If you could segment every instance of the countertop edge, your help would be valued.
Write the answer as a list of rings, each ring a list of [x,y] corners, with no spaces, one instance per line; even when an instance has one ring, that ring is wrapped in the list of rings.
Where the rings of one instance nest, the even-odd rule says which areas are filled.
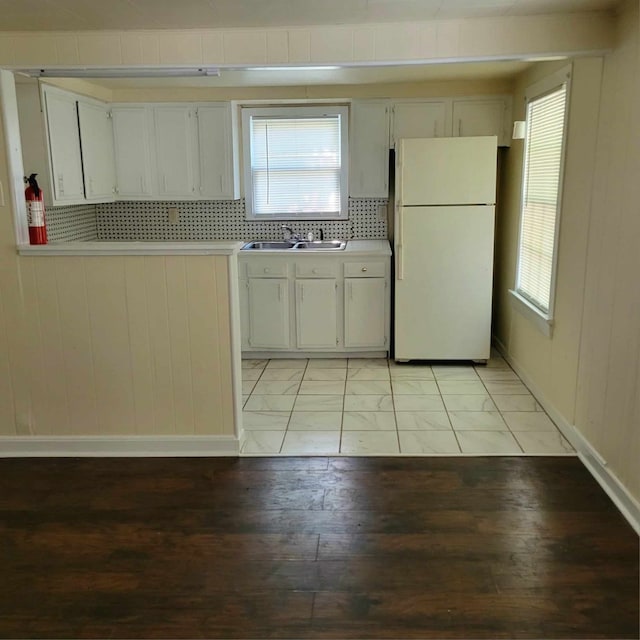
[[[252,259],[274,257],[290,257],[295,255],[296,259],[300,256],[326,257],[331,256],[338,257],[342,256],[353,257],[379,257],[383,256],[388,257],[392,255],[392,253],[389,241],[385,239],[381,240],[349,240],[345,249],[337,251],[315,250],[271,250],[241,251],[240,256],[244,259]]]
[[[63,242],[44,245],[17,245],[17,253],[22,256],[104,256],[127,255],[211,255],[274,256],[292,255],[291,251],[268,251],[244,252],[240,251],[245,242],[241,241],[197,241],[167,242],[127,241],[121,242],[99,241],[97,242]],[[350,240],[344,251],[304,251],[296,252],[296,257],[303,255],[324,256],[332,255],[353,256],[391,256],[390,243],[386,240]]]
[[[126,255],[233,255],[238,253],[244,243],[239,241],[224,242],[105,242],[82,242],[58,243],[43,245],[17,245],[17,254],[27,256],[103,256]]]

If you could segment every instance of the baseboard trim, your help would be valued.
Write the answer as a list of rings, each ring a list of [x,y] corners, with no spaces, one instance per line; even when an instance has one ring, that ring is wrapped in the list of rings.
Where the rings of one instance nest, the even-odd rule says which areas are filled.
[[[568,422],[541,391],[517,360],[509,355],[505,345],[494,336],[493,341],[497,349],[518,375],[557,426],[563,435],[575,449],[580,460],[610,498],[638,535],[640,535],[640,503],[635,499],[612,471],[608,467],[606,461],[576,427]]]
[[[239,440],[233,436],[195,436],[30,436],[0,437],[0,458],[19,457],[193,457],[239,456]]]

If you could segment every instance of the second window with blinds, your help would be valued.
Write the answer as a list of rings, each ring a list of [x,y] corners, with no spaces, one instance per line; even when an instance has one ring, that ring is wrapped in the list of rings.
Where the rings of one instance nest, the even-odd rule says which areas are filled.
[[[529,88],[526,93],[526,134],[524,151],[521,213],[515,288],[512,293],[520,306],[536,323],[546,335],[550,335],[553,322],[553,310],[556,270],[557,245],[562,195],[562,185],[568,104],[570,69],[566,68]]]
[[[295,107],[242,108],[244,183],[247,219],[255,220],[339,219],[347,217],[348,173],[348,108],[339,106],[316,107],[299,106]]]

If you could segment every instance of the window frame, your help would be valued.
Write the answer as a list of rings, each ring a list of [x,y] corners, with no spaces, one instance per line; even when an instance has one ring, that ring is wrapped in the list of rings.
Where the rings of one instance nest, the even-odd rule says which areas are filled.
[[[301,105],[276,107],[241,107],[242,129],[243,171],[246,219],[250,221],[285,221],[308,220],[348,220],[348,207],[349,147],[349,108],[345,105],[333,105],[313,106]],[[251,118],[255,116],[267,116],[283,118],[331,116],[340,115],[340,211],[336,213],[324,213],[320,212],[264,214],[256,213],[253,207],[253,190],[251,166]]]
[[[569,120],[571,97],[571,76],[572,66],[568,65],[525,89],[525,115],[528,115],[529,106],[531,102],[546,96],[565,85],[566,96],[565,101],[564,121],[556,211],[549,297],[549,306],[546,312],[527,297],[521,294],[518,289],[518,277],[521,261],[521,244],[523,232],[524,211],[527,177],[526,154],[527,139],[522,151],[523,158],[516,260],[516,267],[514,275],[514,286],[510,291],[515,308],[526,317],[530,319],[545,336],[551,337],[553,331],[557,277],[558,256],[564,191],[565,163],[566,159],[568,135],[570,124]],[[529,133],[529,124],[527,120],[527,137]]]

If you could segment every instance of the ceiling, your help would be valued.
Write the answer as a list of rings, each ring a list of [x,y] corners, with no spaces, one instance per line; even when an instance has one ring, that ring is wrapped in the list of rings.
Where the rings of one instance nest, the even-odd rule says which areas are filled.
[[[456,18],[465,18],[524,15],[612,10],[619,4],[619,0],[105,0],[0,0],[0,31],[15,31],[108,30],[258,27],[292,26],[330,24],[354,24]]]

